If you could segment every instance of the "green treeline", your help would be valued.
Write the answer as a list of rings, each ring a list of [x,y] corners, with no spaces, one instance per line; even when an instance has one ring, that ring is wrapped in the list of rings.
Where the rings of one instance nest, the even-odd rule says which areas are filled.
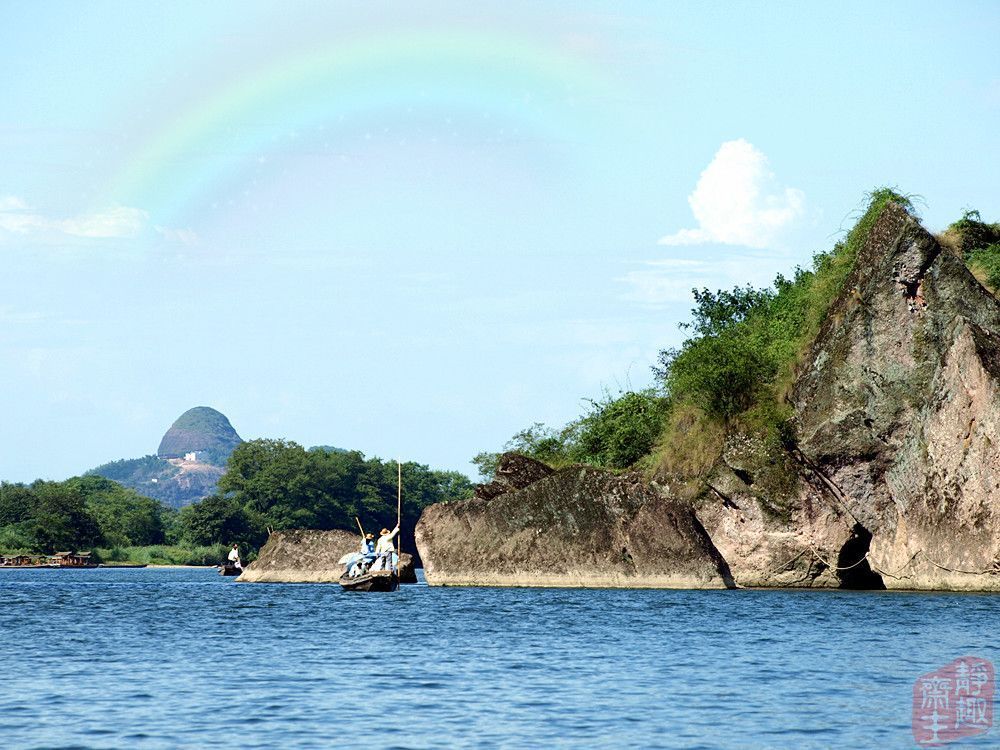
[[[695,305],[691,320],[680,326],[691,335],[678,347],[660,351],[654,387],[640,392],[630,391],[591,402],[582,417],[559,429],[536,424],[516,434],[504,447],[539,459],[555,467],[576,463],[615,469],[635,468],[653,473],[664,470],[675,476],[694,477],[708,469],[720,454],[726,433],[736,429],[755,434],[771,445],[787,444],[791,438],[788,420],[792,413],[786,398],[793,382],[795,367],[814,339],[834,300],[841,293],[859,252],[883,209],[892,201],[915,213],[911,199],[888,187],[874,190],[856,224],[832,250],[815,255],[809,268],[796,268],[790,279],[780,274],[770,288],[737,287],[731,290],[693,289]],[[969,211],[938,238],[964,259],[971,271],[994,293],[1000,288],[1000,224],[984,224],[978,212]],[[472,459],[484,476],[491,477],[498,453],[482,453]]]
[[[145,546],[165,543],[171,519],[168,512],[158,503],[112,481],[99,477],[76,477],[62,482],[37,481],[29,485],[2,483],[0,487],[0,549],[8,551],[39,552],[50,553],[59,550],[80,550],[103,546]]]
[[[213,564],[224,558],[224,546],[238,542],[249,555],[266,540],[268,529],[305,528],[354,530],[358,515],[369,532],[396,525],[397,465],[356,452],[324,448],[305,449],[297,443],[279,440],[256,440],[242,443],[231,455],[216,494],[177,511],[103,477],[90,475],[59,482],[36,481],[32,485],[0,483],[0,553],[49,553],[61,550],[95,550],[104,561]],[[403,463],[403,532],[405,545],[423,508],[432,503],[468,497],[473,487],[468,478],[456,472],[431,471],[426,465]]]
[[[396,522],[397,496],[397,463],[376,458],[366,459],[361,452],[322,448],[306,449],[296,443],[282,440],[260,439],[241,443],[230,456],[225,474],[220,480],[217,494],[180,510],[180,524],[188,541],[197,544],[230,543],[238,541],[250,547],[259,546],[266,538],[268,529],[308,528],[356,530],[355,516],[359,517],[367,530],[377,534],[382,527],[392,528]],[[433,503],[469,497],[473,486],[468,478],[457,472],[431,470],[425,465],[409,462],[402,464],[403,506],[402,529],[404,544],[412,550],[412,531],[423,508]]]

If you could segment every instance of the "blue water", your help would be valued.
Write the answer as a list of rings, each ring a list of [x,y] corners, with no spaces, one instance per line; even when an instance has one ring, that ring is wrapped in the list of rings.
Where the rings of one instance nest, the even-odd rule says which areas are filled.
[[[392,594],[347,594],[334,585],[240,585],[209,570],[0,571],[0,748],[310,748],[355,747],[914,748],[910,724],[913,679],[962,655],[977,655],[997,661],[1000,596],[784,591],[707,591],[467,589],[407,586]],[[998,747],[996,730],[961,747]]]

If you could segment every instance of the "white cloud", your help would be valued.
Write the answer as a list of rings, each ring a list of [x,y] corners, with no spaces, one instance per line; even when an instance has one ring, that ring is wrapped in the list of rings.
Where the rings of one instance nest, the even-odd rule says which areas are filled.
[[[57,227],[65,233],[74,236],[96,238],[135,237],[142,229],[148,217],[148,213],[140,209],[120,206],[116,206],[104,211],[84,215],[71,219],[56,222]]]
[[[27,207],[23,200],[15,196],[6,195],[8,196],[0,196],[0,212],[25,210]]]
[[[0,230],[21,235],[39,233],[60,234],[88,238],[128,238],[137,236],[145,226],[148,216],[147,212],[140,209],[121,206],[113,206],[104,210],[91,212],[67,219],[51,218],[30,209],[26,202],[15,196],[0,196]]]
[[[158,225],[154,227],[155,231],[169,241],[178,242],[188,246],[196,245],[200,239],[197,233],[193,230],[189,229],[164,227]]]
[[[802,214],[805,197],[802,191],[792,188],[779,189],[763,153],[743,138],[723,143],[708,166],[702,173],[694,190],[687,199],[698,224],[697,228],[680,230],[659,240],[659,244],[676,246],[712,243],[762,248],[769,247],[780,232]]]

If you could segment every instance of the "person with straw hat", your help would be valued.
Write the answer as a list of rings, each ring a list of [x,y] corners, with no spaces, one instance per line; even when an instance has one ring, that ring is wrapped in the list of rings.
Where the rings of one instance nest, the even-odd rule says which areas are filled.
[[[380,556],[378,564],[379,568],[388,567],[391,571],[395,569],[398,561],[393,540],[399,532],[398,524],[391,532],[385,528],[381,530],[379,539],[375,547],[375,553]]]

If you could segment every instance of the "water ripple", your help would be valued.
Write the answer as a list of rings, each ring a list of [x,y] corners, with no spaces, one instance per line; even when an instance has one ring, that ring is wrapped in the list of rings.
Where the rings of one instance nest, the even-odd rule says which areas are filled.
[[[362,746],[378,738],[381,747],[534,747],[753,748],[910,747],[909,713],[913,679],[963,654],[998,659],[992,627],[1000,620],[1000,598],[990,596],[788,591],[697,592],[596,590],[438,589],[417,585],[386,595],[348,595],[333,586],[240,585],[204,570],[98,570],[83,571],[3,571],[0,577],[0,642],[4,674],[0,689],[0,744],[3,748],[124,747],[147,749],[238,745],[242,748]],[[990,735],[962,746],[989,747]]]

